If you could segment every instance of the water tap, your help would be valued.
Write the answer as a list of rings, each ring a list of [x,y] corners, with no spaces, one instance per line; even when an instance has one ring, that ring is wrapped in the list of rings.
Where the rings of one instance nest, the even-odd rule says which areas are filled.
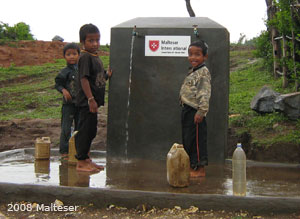
[[[136,30],[136,25],[135,25],[132,32],[132,36],[138,36],[138,32]]]
[[[193,25],[194,29],[194,35],[197,37],[199,37],[199,33],[197,27],[197,25]]]

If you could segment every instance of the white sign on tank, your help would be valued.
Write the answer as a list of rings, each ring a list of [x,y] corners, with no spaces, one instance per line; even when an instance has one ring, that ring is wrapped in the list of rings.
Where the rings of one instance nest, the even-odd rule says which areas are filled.
[[[190,45],[191,41],[191,37],[189,36],[145,36],[145,56],[164,56],[173,57],[171,56],[180,57],[187,57],[188,55],[188,46]]]

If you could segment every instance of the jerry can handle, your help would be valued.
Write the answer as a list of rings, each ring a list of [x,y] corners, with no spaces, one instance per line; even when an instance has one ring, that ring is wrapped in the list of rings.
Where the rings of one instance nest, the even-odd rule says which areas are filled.
[[[76,136],[78,132],[79,131],[74,131],[71,137]]]
[[[50,137],[42,137],[42,140],[45,141],[50,141]]]

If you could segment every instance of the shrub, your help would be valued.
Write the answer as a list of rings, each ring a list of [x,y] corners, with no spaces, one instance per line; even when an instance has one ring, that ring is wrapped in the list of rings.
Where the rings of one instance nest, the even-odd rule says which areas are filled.
[[[255,56],[263,59],[264,65],[267,69],[268,70],[272,72],[273,64],[273,52],[272,45],[270,39],[270,33],[267,31],[262,31],[260,35],[261,36],[256,37],[254,40],[256,47],[256,51],[255,49],[254,54]]]
[[[30,32],[30,26],[23,22],[20,22],[11,27],[7,24],[2,22],[0,22],[0,39],[3,40],[34,40],[33,36]]]

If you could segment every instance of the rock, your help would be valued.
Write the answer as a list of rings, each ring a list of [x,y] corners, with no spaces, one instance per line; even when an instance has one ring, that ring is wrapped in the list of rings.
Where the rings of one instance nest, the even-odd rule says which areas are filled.
[[[277,97],[281,94],[279,93],[278,93],[273,90],[269,87],[268,86],[264,86],[252,100],[250,105],[251,109],[259,113],[272,113],[274,110],[274,102],[276,98]]]
[[[199,211],[199,208],[194,206],[192,206],[186,211],[190,214],[194,214]]]
[[[289,118],[294,120],[300,118],[300,92],[294,92],[296,93],[292,93],[280,95],[277,97],[276,98],[274,104],[274,108],[275,110],[283,113]]]
[[[63,206],[64,205],[63,202],[57,199],[56,199],[54,203],[56,206]]]
[[[53,37],[52,40],[53,41],[58,41],[62,42],[65,40],[63,38],[57,35]]]

